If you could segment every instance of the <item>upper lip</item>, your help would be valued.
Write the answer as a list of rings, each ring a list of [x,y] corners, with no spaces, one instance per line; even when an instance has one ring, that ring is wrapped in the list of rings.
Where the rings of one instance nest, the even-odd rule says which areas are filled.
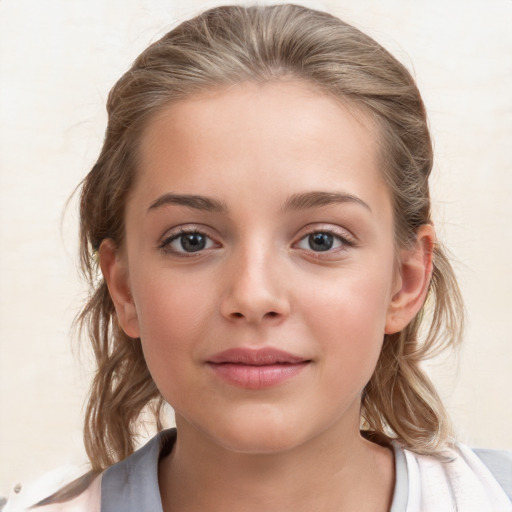
[[[303,357],[281,350],[269,347],[267,348],[254,349],[250,348],[233,348],[218,353],[209,358],[207,362],[214,364],[220,364],[227,363],[260,366],[276,364],[294,364],[309,361]]]

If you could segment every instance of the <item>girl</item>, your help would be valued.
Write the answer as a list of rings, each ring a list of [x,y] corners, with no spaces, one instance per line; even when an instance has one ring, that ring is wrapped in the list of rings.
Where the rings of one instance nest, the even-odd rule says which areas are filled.
[[[81,259],[94,291],[80,318],[91,339],[98,367],[86,412],[85,443],[92,467],[91,472],[40,504],[40,510],[163,511],[271,510],[366,511],[511,511],[509,481],[501,473],[512,465],[506,453],[478,454],[455,442],[441,402],[420,363],[444,347],[458,344],[462,320],[461,300],[452,268],[436,238],[431,219],[428,179],[432,166],[432,149],[423,103],[413,80],[405,68],[375,41],[333,16],[293,5],[215,8],[179,26],[143,52],[111,91],[108,101],[109,122],[101,155],[81,187]],[[177,430],[164,430],[134,454],[134,437],[142,414],[151,410],[159,427],[164,402],[175,410]]]

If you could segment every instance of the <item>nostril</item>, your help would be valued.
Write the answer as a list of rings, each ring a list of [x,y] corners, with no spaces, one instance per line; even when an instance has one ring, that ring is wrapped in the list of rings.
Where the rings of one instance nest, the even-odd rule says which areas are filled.
[[[274,318],[280,315],[277,312],[271,311],[264,314],[264,318]],[[232,315],[233,317],[238,318],[243,318],[245,317],[243,313],[239,312],[234,312]]]

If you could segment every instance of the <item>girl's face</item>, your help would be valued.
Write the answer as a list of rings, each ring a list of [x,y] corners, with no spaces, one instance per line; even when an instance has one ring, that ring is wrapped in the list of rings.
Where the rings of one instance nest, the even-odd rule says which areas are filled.
[[[126,206],[126,243],[117,255],[109,241],[101,249],[102,266],[124,330],[132,337],[140,337],[149,369],[163,396],[175,409],[178,426],[234,451],[257,453],[289,449],[330,431],[342,436],[358,435],[360,396],[375,367],[386,332],[395,332],[416,312],[403,312],[403,272],[397,272],[391,199],[378,165],[376,132],[367,117],[357,110],[349,111],[329,97],[300,82],[248,83],[226,90],[208,93],[171,105],[150,122],[142,141],[138,176]]]

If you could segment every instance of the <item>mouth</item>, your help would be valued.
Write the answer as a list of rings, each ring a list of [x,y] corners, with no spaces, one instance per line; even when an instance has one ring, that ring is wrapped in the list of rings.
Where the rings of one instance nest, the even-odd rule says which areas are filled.
[[[253,349],[241,348],[236,348],[224,351],[214,355],[207,361],[207,365],[211,368],[216,375],[231,384],[240,387],[248,389],[263,389],[278,385],[301,373],[312,361],[287,352],[272,348]]]

